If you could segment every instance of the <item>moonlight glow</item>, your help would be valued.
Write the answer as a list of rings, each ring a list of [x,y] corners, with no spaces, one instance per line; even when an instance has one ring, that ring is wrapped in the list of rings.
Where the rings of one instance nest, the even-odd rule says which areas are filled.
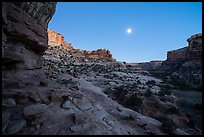
[[[128,28],[127,31],[128,34],[131,34],[132,33],[132,29],[130,28]]]

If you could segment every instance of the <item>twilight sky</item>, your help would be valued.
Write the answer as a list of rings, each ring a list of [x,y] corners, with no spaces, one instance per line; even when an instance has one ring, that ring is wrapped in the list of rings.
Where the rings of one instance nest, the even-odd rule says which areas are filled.
[[[62,34],[67,42],[71,42],[74,47],[86,50],[95,50],[101,48],[105,48],[110,50],[114,58],[115,58],[119,61],[134,62],[144,62],[154,60],[165,60],[167,51],[187,46],[187,38],[194,34],[202,32],[202,2],[58,2],[57,5],[56,12],[49,24],[48,28]]]

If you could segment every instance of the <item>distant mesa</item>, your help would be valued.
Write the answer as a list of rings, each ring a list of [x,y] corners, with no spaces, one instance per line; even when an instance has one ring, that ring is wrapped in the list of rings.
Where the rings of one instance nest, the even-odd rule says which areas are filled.
[[[99,49],[91,51],[85,50],[75,49],[72,45],[71,43],[65,41],[63,36],[60,34],[52,30],[48,29],[48,46],[65,46],[67,48],[68,52],[72,52],[73,53],[77,56],[79,57],[83,56],[87,58],[106,59],[104,60],[111,61],[115,61],[117,60],[113,58],[111,52],[109,50],[105,49]]]

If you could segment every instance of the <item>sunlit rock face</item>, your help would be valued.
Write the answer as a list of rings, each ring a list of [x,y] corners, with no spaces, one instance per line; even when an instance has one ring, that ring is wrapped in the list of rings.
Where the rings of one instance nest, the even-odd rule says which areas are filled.
[[[48,45],[51,46],[62,46],[59,48],[66,48],[67,52],[70,52],[73,56],[80,57],[91,58],[100,59],[104,59],[108,61],[115,61],[117,60],[113,59],[112,55],[110,51],[106,49],[99,49],[91,51],[86,50],[76,49],[72,46],[72,44],[64,40],[64,36],[63,36],[60,34],[52,30],[49,30],[48,28]]]
[[[48,41],[48,45],[52,46],[53,45],[62,45],[64,41],[64,37],[60,34],[55,32],[52,30],[48,30],[48,36],[49,40]]]
[[[3,70],[3,76],[8,77],[10,72],[15,70],[31,70],[40,69],[42,65],[42,54],[48,47],[48,42],[47,29],[48,23],[51,19],[55,11],[56,6],[56,2],[3,2],[2,5],[2,48]],[[10,76],[14,76],[16,74],[15,72]]]
[[[51,46],[56,46],[60,45],[63,46],[67,46],[71,48],[73,48],[71,45],[71,43],[67,42],[64,40],[64,36],[63,36],[60,34],[52,30],[48,29],[47,33],[48,31],[48,45]]]

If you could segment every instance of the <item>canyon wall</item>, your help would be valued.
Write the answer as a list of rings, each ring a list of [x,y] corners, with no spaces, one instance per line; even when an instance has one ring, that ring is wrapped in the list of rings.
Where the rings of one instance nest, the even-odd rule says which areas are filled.
[[[171,62],[182,61],[200,60],[202,60],[202,33],[197,34],[191,36],[191,37],[187,39],[188,45],[187,47],[181,48],[176,50],[168,51],[167,54],[167,61]]]
[[[48,29],[48,45],[51,46],[61,46],[61,48],[66,48],[67,52],[71,53],[72,54],[77,57],[93,58],[98,59],[103,59],[109,61],[116,61],[112,56],[111,52],[109,50],[105,49],[99,49],[91,51],[85,50],[75,49],[72,45],[72,44],[64,40],[64,36],[63,36],[60,34],[52,30]]]
[[[187,51],[187,47],[185,47],[180,49],[169,51],[167,53],[167,61],[173,62],[178,61],[187,60],[187,53],[186,55]]]
[[[161,75],[161,73],[164,77],[165,75],[171,78],[172,83],[177,85],[183,89],[190,89],[202,91],[202,87],[202,38],[202,32],[198,34],[192,35],[191,37],[187,39],[188,45],[187,47],[182,48],[175,50],[174,50],[167,52],[167,59],[161,63],[157,64],[149,62],[150,63],[143,64],[143,63],[140,65],[142,69],[144,69],[157,75]],[[153,66],[157,66],[156,68]]]
[[[56,2],[3,2],[2,5],[2,45],[3,77],[9,78],[18,77],[25,77],[31,74],[30,70],[39,70],[42,66],[43,61],[42,58],[42,54],[48,47],[48,43],[47,28],[48,24],[52,17],[55,12],[56,6]]]
[[[190,61],[191,60],[201,60],[202,62],[202,33],[200,33],[198,34],[192,35],[191,37],[187,39],[188,43],[187,59]]]
[[[6,79],[12,79],[16,78],[19,79],[29,77],[32,75],[36,75],[42,72],[41,70],[43,61],[42,54],[48,47],[47,26],[52,17],[55,12],[56,4],[55,2],[42,2],[44,3],[38,2],[3,2],[2,5],[2,63],[3,61],[2,67],[3,71],[2,72],[2,76],[3,80]]]

